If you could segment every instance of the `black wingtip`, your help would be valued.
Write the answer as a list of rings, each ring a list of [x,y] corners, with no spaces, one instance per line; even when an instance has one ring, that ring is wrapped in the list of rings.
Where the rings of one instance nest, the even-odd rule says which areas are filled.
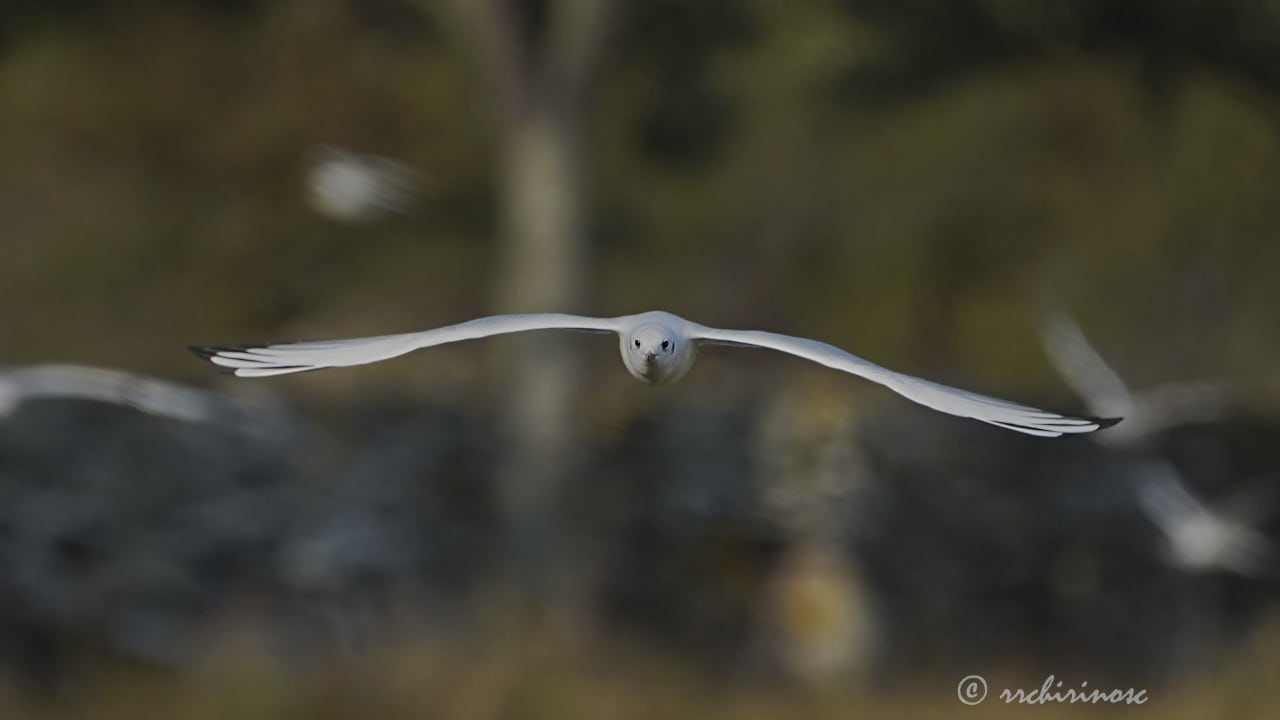
[[[223,352],[244,352],[264,347],[265,344],[236,344],[234,345],[223,345],[205,346],[189,345],[188,349],[199,357],[207,359]]]
[[[259,346],[249,345],[226,345],[206,346],[188,345],[188,349],[196,356],[209,361],[220,353],[226,351],[241,352]],[[220,373],[227,375],[235,375],[235,368],[226,367],[214,363]]]
[[[220,346],[204,346],[188,345],[188,349],[196,356],[206,360],[210,360],[220,352],[224,348]],[[228,375],[234,375],[234,369],[220,366],[216,367],[220,373]]]
[[[1123,420],[1122,416],[1113,418],[1090,418],[1098,425],[1098,429],[1103,429],[1111,427]]]

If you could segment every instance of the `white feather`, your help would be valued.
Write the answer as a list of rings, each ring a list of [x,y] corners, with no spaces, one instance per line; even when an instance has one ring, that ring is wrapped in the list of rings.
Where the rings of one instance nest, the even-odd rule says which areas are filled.
[[[1097,419],[1065,416],[1058,413],[978,394],[889,370],[823,342],[760,331],[739,331],[704,328],[702,340],[760,347],[790,354],[879,383],[915,402],[948,414],[972,418],[1011,430],[1042,437],[1056,437],[1062,434],[1092,432],[1103,425]]]

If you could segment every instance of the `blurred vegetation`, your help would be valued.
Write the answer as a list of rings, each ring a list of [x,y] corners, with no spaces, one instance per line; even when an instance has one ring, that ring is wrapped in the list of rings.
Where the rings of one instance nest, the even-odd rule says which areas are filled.
[[[559,310],[604,316],[662,308],[710,325],[767,329],[820,338],[904,372],[1053,406],[1075,403],[1043,359],[1034,333],[1045,306],[1068,305],[1135,387],[1178,378],[1222,377],[1243,385],[1263,420],[1276,418],[1280,291],[1280,13],[1269,3],[1123,0],[1036,4],[997,0],[621,1],[584,108],[590,203],[587,302]],[[494,117],[458,33],[432,3],[401,0],[10,1],[0,6],[0,360],[7,364],[66,361],[105,365],[211,386],[225,381],[182,349],[192,343],[360,336],[433,327],[493,312],[499,263]],[[976,511],[967,525],[935,508],[936,533],[890,513],[866,520],[871,541],[904,564],[962,545],[990,571],[986,588],[956,580],[958,568],[868,569],[914,602],[892,677],[803,687],[706,669],[745,644],[742,614],[790,546],[822,541],[762,519],[756,450],[770,413],[817,435],[846,438],[898,398],[791,361],[778,394],[799,388],[802,423],[769,405],[760,377],[788,360],[708,351],[681,390],[641,388],[618,368],[612,342],[567,338],[582,353],[587,474],[569,487],[591,560],[623,629],[579,628],[609,614],[594,607],[549,628],[492,618],[395,625],[369,647],[286,662],[252,624],[277,588],[265,553],[296,527],[275,517],[227,531],[233,550],[192,560],[212,581],[176,580],[221,641],[189,665],[121,659],[83,616],[54,629],[3,628],[49,646],[59,672],[24,669],[0,688],[0,717],[420,717],[424,707],[447,716],[502,717],[843,717],[855,711],[914,717],[955,711],[953,655],[912,673],[971,606],[991,606],[987,624],[1016,602],[996,594],[1066,586],[1081,605],[1018,618],[987,653],[1011,684],[1047,661],[1026,648],[1048,624],[1059,643],[1079,627],[1063,621],[1114,582],[1128,600],[1219,590],[1127,573],[1142,559],[1114,551],[1133,515],[1081,512],[1121,471],[1084,483],[1092,449],[1039,454],[971,432],[916,434],[918,414],[886,421],[868,475],[904,481],[881,511],[952,503]],[[284,452],[146,427],[72,409],[70,425],[33,414],[0,445],[0,479],[27,471],[6,493],[95,494],[129,500],[132,471],[154,492],[188,463],[171,505],[136,502],[111,520],[159,547],[172,504],[214,502],[219,482],[242,491],[239,508],[290,508],[294,501],[399,511],[390,545],[424,547],[385,574],[490,561],[488,491],[494,408],[504,399],[492,382],[505,339],[367,367],[277,382],[324,430]],[[1163,681],[1140,717],[1266,716],[1278,699],[1274,595],[1227,586],[1223,602],[1170,603],[1191,614],[1208,607],[1272,619],[1219,658]],[[427,199],[413,214],[342,226],[311,211],[304,193],[305,156],[318,143],[387,156],[427,176]],[[1266,428],[1241,445],[1185,442],[1193,466],[1207,456],[1275,481]],[[470,566],[439,582],[463,605],[486,579]],[[517,3],[524,38],[539,38],[551,0]],[[1016,575],[1020,549],[1048,568],[1030,579]],[[97,467],[99,457],[137,456],[152,464]],[[167,465],[145,454],[150,445],[181,447]],[[1106,656],[1109,639],[1085,638],[1085,657]],[[78,465],[51,449],[59,439],[85,453]],[[1040,494],[1006,498],[1025,474]],[[1070,708],[1043,707],[1045,717],[1076,716]]]
[[[1280,151],[1265,21],[1242,3],[1206,29],[1202,2],[1131,11],[1079,3],[1072,22],[1013,3],[819,3],[640,3],[624,6],[618,42],[605,57],[590,112],[595,208],[590,307],[565,310],[614,314],[662,307],[711,323],[765,327],[821,336],[884,362],[997,390],[1049,382],[1030,337],[1041,298],[1069,301],[1121,365],[1152,378],[1212,374],[1250,376],[1270,371],[1277,344],[1274,226]],[[0,337],[9,362],[68,357],[196,378],[204,372],[175,349],[189,342],[392,332],[460,320],[487,310],[493,254],[491,151],[472,75],[433,16],[392,2],[18,4],[10,9],[0,75],[0,217],[6,242],[0,296],[8,312]],[[434,199],[422,222],[339,228],[307,211],[302,195],[299,158],[318,141],[394,156],[436,179]],[[413,362],[358,372],[418,377]],[[1259,39],[1242,44],[1223,25]],[[901,78],[925,75],[918,88]]]
[[[855,713],[909,719],[965,714],[972,717],[1021,718],[1029,713],[1048,718],[1083,718],[1111,712],[1137,718],[1270,718],[1277,698],[1273,677],[1280,670],[1279,639],[1273,627],[1262,633],[1230,664],[1190,683],[1148,688],[1149,702],[1142,705],[1007,704],[998,699],[1000,689],[1037,689],[1045,679],[1014,666],[985,671],[991,691],[985,701],[971,708],[959,705],[954,690],[958,677],[920,674],[907,687],[885,688],[845,685],[821,689],[773,685],[727,684],[644,645],[596,645],[565,633],[511,634],[478,644],[410,632],[374,656],[310,658],[306,663],[285,666],[231,633],[223,653],[180,677],[138,669],[91,672],[59,705],[27,704],[19,697],[0,695],[0,708],[9,716],[35,719],[90,718],[143,720],[169,718],[318,719],[364,717],[402,718],[439,717],[492,718],[744,718],[748,720],[797,717],[845,718]]]

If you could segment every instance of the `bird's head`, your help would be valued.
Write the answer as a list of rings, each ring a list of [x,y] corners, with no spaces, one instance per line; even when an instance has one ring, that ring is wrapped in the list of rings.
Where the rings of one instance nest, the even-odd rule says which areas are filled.
[[[693,358],[683,346],[683,342],[671,330],[656,326],[643,326],[622,338],[622,351],[625,363],[633,375],[652,384],[656,384],[675,380],[684,374]]]
[[[674,354],[676,342],[668,334],[658,327],[642,327],[632,334],[630,342],[630,350],[640,359],[649,364],[661,363],[665,357]]]

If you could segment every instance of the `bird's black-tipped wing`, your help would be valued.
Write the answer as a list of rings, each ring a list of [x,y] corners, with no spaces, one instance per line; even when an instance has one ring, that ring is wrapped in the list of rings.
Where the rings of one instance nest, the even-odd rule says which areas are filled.
[[[191,349],[198,355],[206,358],[216,365],[231,369],[239,377],[261,377],[293,373],[324,368],[366,364],[395,357],[419,349],[454,342],[503,334],[546,329],[563,329],[618,332],[622,322],[614,318],[596,318],[555,313],[492,316],[421,332],[336,340],[257,345],[196,346]]]
[[[1062,414],[967,391],[889,370],[828,344],[813,340],[767,332],[730,330],[700,327],[696,340],[707,342],[752,346],[784,352],[877,382],[911,400],[944,413],[976,419],[1000,427],[1036,436],[1047,437],[1090,432],[1116,424],[1121,418],[1097,418]]]

